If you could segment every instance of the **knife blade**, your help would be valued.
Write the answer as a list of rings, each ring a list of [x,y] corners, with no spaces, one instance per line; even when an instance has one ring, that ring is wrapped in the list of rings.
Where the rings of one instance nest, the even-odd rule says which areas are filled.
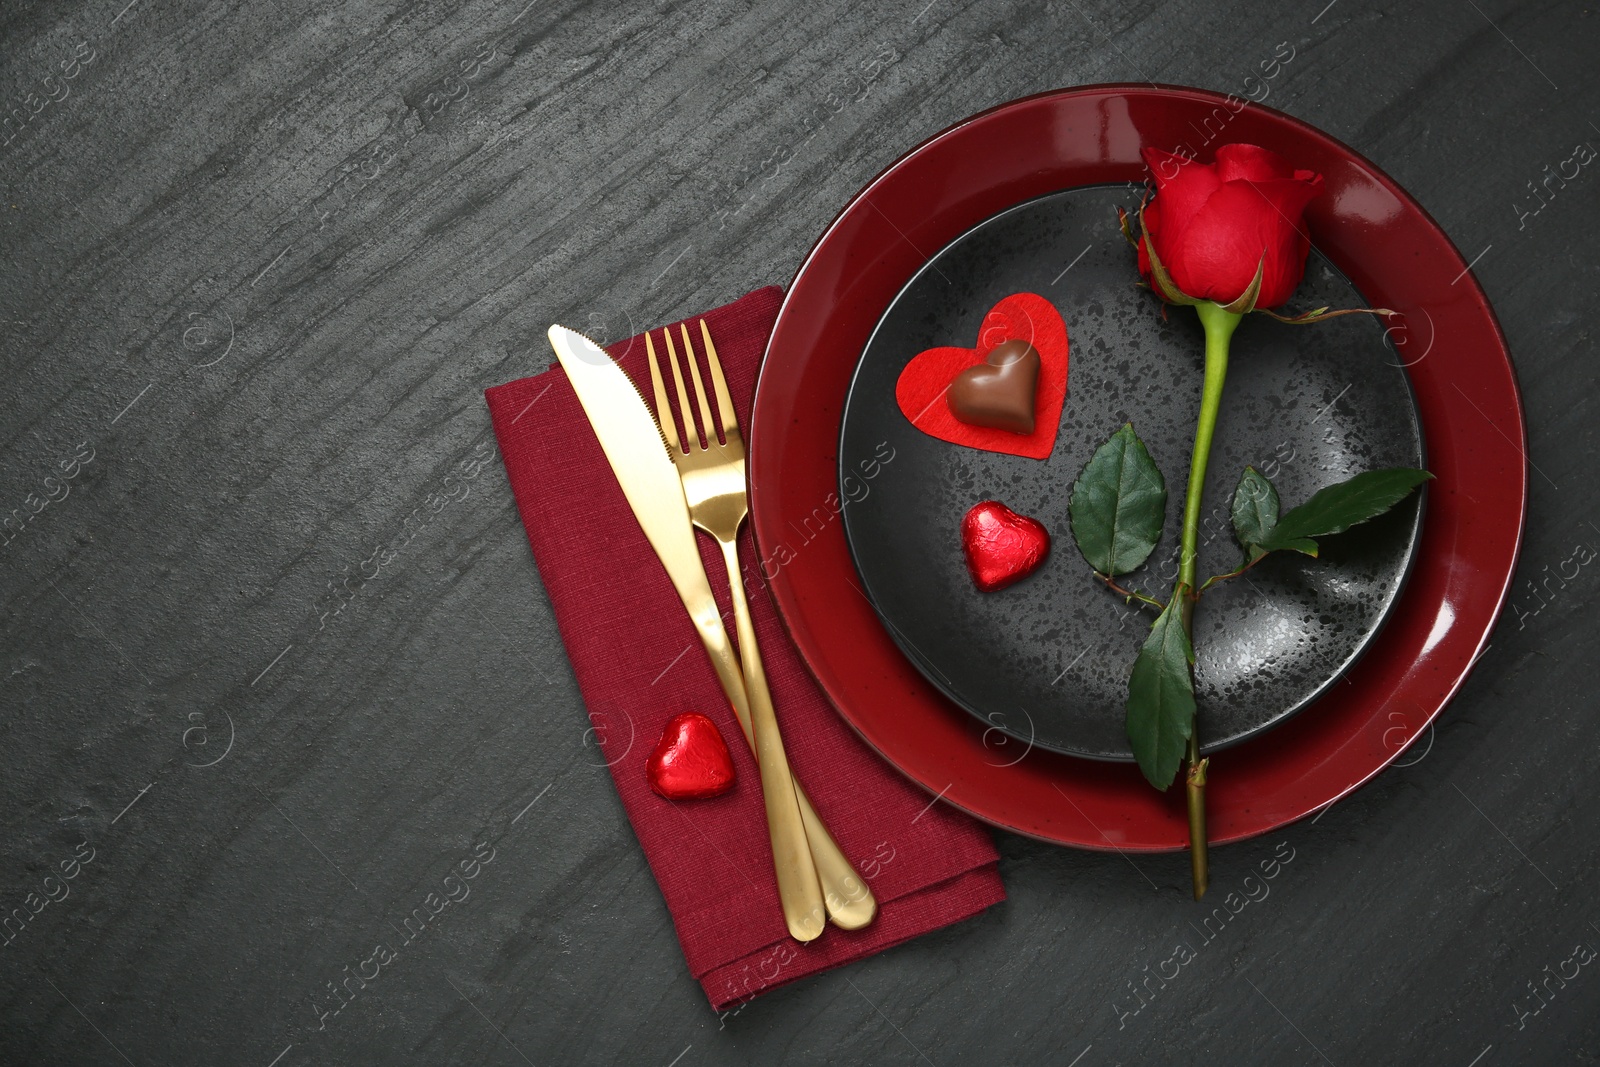
[[[682,600],[735,711],[749,714],[743,671],[721,619],[699,552],[680,478],[659,426],[631,378],[592,340],[563,326],[551,325],[548,339],[573,387],[633,513]],[[786,764],[775,768],[758,752],[776,873],[786,921],[791,937],[811,941],[823,931],[825,905],[793,783]]]
[[[634,383],[604,350],[580,333],[555,324],[548,331],[549,340],[580,401],[635,516],[692,616],[697,613],[691,598],[700,585],[709,586],[695,540],[680,480],[658,426]]]

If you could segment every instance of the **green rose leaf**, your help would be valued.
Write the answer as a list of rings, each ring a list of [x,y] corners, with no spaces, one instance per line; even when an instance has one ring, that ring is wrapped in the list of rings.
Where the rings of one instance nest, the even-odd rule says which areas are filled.
[[[1410,468],[1390,468],[1361,473],[1345,481],[1319,490],[1305,503],[1284,514],[1259,544],[1262,549],[1299,548],[1298,543],[1310,538],[1336,534],[1384,513],[1434,475],[1426,471]]]
[[[1250,551],[1252,559],[1266,554],[1270,551],[1283,550],[1293,550],[1315,558],[1319,555],[1319,547],[1317,542],[1310,538],[1296,538],[1280,541],[1274,540],[1269,546],[1255,545],[1250,547]]]
[[[1094,453],[1073,486],[1069,506],[1072,533],[1079,549],[1096,572],[1111,577],[1126,573],[1143,564],[1159,541],[1166,509],[1166,490],[1162,474],[1130,424],[1125,424]]]
[[[1280,502],[1276,489],[1268,479],[1252,467],[1247,466],[1242,475],[1232,502],[1232,520],[1240,544],[1248,550],[1253,546],[1259,545],[1278,522]]]
[[[1188,591],[1179,588],[1154,624],[1134,663],[1128,689],[1126,728],[1131,747],[1141,770],[1152,785],[1164,791],[1171,784],[1185,756],[1188,739],[1193,730],[1196,707],[1191,672],[1193,649],[1180,617],[1181,601]]]
[[[1267,553],[1268,549],[1263,547],[1279,522],[1280,499],[1270,480],[1247,465],[1236,490],[1232,506],[1232,519],[1239,542],[1247,551],[1247,561],[1252,563]],[[1274,548],[1295,550],[1316,557],[1318,549],[1316,542],[1307,538],[1297,538],[1274,544]]]

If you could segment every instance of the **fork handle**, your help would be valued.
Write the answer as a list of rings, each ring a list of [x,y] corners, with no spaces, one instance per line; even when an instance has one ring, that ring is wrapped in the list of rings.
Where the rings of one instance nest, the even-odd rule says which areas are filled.
[[[803,943],[817,938],[825,927],[825,901],[798,804],[795,786],[768,696],[762,709],[752,708],[739,717],[757,760],[781,904],[789,934]],[[704,611],[695,615],[695,623],[721,683],[738,713],[740,702],[733,699],[734,693],[746,697],[746,684],[714,602],[709,600]],[[748,623],[747,612],[736,616],[742,643]],[[766,691],[764,676],[760,688]]]
[[[791,778],[804,830],[822,889],[825,906],[832,921],[843,929],[857,929],[868,925],[876,915],[877,903],[866,883],[859,877],[820,818],[798,781]],[[760,756],[757,741],[766,729],[777,738],[777,720],[743,585],[735,541],[720,541],[727,570],[750,714],[741,714],[736,701],[735,712],[753,750]]]

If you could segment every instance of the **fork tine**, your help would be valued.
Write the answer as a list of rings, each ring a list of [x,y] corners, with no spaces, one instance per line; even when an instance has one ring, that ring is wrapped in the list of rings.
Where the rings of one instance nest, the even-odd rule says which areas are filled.
[[[699,323],[722,425],[725,437],[730,439],[738,433],[737,418],[721,365],[707,325],[702,317]]]
[[[690,403],[669,328],[664,328],[663,332],[677,395],[686,438],[684,442],[684,452],[689,452],[700,446],[700,436],[695,424]],[[692,364],[692,350],[690,356]]]
[[[708,448],[718,443],[716,423],[713,419],[699,369],[698,363],[686,324],[680,323],[682,337],[702,420],[701,423]]]
[[[677,432],[676,425],[656,353],[648,330],[645,335],[647,352],[655,398],[657,421],[669,445],[675,452],[682,451]]]

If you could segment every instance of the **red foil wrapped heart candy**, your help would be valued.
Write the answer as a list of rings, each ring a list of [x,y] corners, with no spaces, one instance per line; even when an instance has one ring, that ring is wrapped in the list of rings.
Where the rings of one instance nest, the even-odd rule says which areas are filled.
[[[686,712],[673,716],[668,722],[660,741],[647,761],[647,776],[652,789],[663,797],[673,800],[707,798],[726,792],[734,782],[735,772],[730,753],[716,725],[705,715],[695,712]]]
[[[1044,525],[1034,518],[1017,514],[1000,502],[988,500],[975,505],[966,513],[961,526],[962,543],[968,568],[978,589],[983,592],[994,592],[1017,582],[1034,572],[1049,557],[1050,536]]]

